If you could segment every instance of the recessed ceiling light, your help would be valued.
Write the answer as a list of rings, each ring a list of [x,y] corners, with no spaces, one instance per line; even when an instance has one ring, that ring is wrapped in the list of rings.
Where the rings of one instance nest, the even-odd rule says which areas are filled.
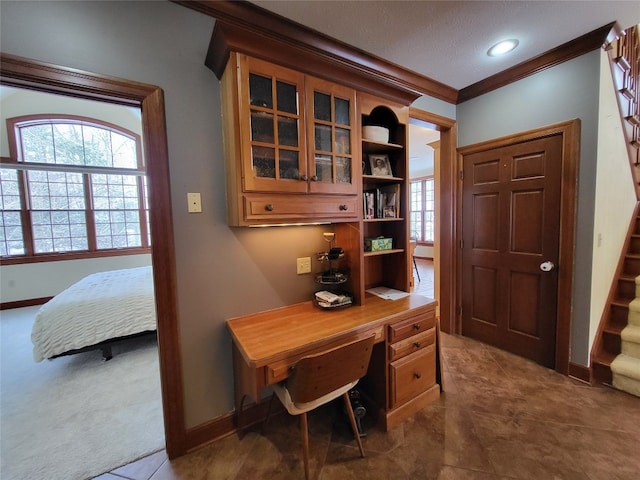
[[[487,51],[487,55],[494,57],[503,55],[513,50],[518,46],[519,42],[517,39],[507,39],[509,40],[504,40],[494,45]]]

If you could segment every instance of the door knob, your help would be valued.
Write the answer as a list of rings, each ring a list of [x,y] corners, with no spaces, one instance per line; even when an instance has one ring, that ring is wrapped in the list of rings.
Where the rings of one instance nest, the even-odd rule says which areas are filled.
[[[555,267],[554,263],[550,261],[546,261],[542,263],[541,263],[539,267],[541,271],[548,272],[554,269]]]

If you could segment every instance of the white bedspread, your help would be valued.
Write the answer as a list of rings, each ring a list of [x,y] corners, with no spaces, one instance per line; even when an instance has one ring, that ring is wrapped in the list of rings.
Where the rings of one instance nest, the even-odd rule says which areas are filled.
[[[148,331],[156,330],[156,320],[152,270],[151,266],[103,272],[89,275],[57,295],[38,310],[32,330],[33,355],[36,362],[73,350],[93,345],[106,340]]]

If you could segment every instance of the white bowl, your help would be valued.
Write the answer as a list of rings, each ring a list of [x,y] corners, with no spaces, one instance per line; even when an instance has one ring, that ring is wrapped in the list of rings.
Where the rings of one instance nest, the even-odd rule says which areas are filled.
[[[369,140],[377,142],[385,143],[389,143],[389,129],[384,127],[378,126],[363,126],[363,136],[365,140]]]

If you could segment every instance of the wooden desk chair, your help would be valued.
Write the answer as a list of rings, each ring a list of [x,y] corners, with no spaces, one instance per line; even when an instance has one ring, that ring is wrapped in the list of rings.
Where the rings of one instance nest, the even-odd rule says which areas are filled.
[[[309,480],[309,444],[306,413],[341,396],[344,399],[351,426],[362,457],[365,455],[348,393],[367,372],[374,342],[374,335],[366,338],[341,345],[330,350],[302,358],[295,365],[289,378],[284,382],[273,386],[274,392],[291,415],[300,415],[300,429],[301,429],[305,478]]]

